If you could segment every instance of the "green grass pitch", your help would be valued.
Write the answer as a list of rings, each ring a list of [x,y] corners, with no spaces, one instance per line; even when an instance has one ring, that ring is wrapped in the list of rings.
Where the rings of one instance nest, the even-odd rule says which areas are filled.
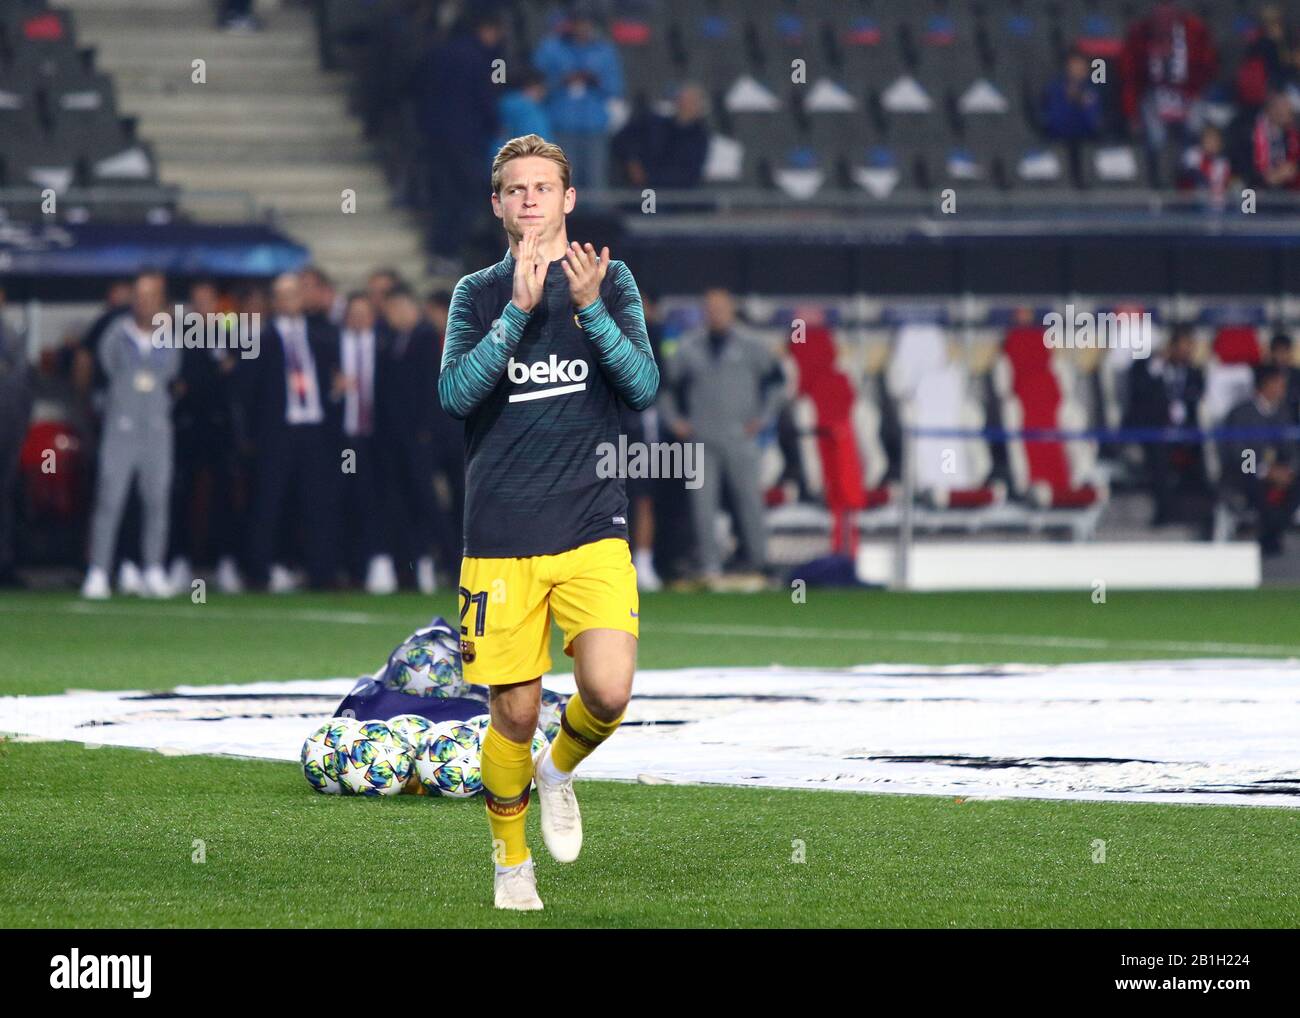
[[[551,863],[529,818],[545,912],[511,916],[490,908],[490,862],[481,802],[422,799],[355,800],[310,793],[296,765],[61,744],[0,742],[0,926],[537,926],[1294,927],[1300,920],[1294,889],[1300,869],[1300,814],[1292,810],[1052,801],[957,801],[948,797],[583,782],[579,787],[587,836],[581,860],[568,867]],[[1294,619],[1295,591],[1112,594],[1099,606],[1088,593],[900,595],[812,590],[802,605],[783,594],[643,596],[640,667],[758,664],[829,666],[868,663],[1041,662],[1225,656],[1300,657]],[[436,612],[454,619],[454,593],[433,598],[336,596],[250,597],[152,605],[126,599],[89,607],[63,595],[0,596],[0,694],[48,694],[71,688],[119,689],[370,673],[399,639]],[[1106,841],[1106,862],[1093,862],[1094,840]],[[556,669],[569,667],[556,638]]]

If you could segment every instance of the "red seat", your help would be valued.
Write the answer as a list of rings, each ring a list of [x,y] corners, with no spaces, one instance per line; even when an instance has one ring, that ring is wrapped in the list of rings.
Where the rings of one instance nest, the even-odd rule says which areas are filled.
[[[1256,329],[1252,326],[1235,325],[1220,328],[1214,338],[1212,346],[1214,355],[1221,364],[1242,364],[1255,365],[1261,361],[1261,352]]]

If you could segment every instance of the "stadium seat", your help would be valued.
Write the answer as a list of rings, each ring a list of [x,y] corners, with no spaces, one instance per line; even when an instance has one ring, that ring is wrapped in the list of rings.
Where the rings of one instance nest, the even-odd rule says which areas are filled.
[[[985,426],[984,414],[978,402],[972,397],[970,381],[963,363],[951,356],[947,334],[938,324],[918,322],[903,325],[898,332],[887,376],[888,391],[900,407],[900,417],[906,426],[927,429],[979,429]],[[993,489],[984,487],[993,463],[984,438],[917,437],[913,447],[916,492],[932,505],[942,509],[978,508],[992,504],[999,496]]]
[[[1078,48],[1087,58],[1118,59],[1123,46],[1125,23],[1118,9],[1109,6],[1099,0],[1078,0],[1062,9],[1060,28],[1063,45],[1066,49]]]
[[[1001,4],[991,6],[985,18],[985,28],[996,69],[1005,75],[1018,77],[1035,95],[1059,69],[1059,65],[1046,5],[1032,0],[1007,0]]]
[[[1032,143],[1026,147],[1016,149],[1007,154],[1008,167],[1007,178],[1013,188],[1022,189],[1057,190],[1071,188],[1068,156],[1062,146],[1037,143]]]
[[[1142,188],[1145,183],[1142,152],[1135,146],[1125,143],[1103,143],[1083,146],[1081,150],[1080,167],[1083,186],[1091,188]]]
[[[837,366],[829,329],[824,325],[810,325],[806,330],[803,342],[789,344],[788,349],[797,369],[795,420],[799,427],[801,455],[805,459],[804,474],[811,493],[821,496],[832,519],[832,552],[853,555],[857,545],[856,513],[869,503],[854,423],[855,395],[853,383]]]
[[[933,94],[912,77],[906,75],[893,81],[878,93],[877,102],[885,128],[885,135],[891,144],[919,146],[944,142],[952,135],[942,95]]]
[[[1053,356],[1053,350],[1044,343],[1044,327],[1035,324],[1015,326],[1008,331],[995,373],[995,382],[1002,401],[1003,422],[1010,429],[1081,429],[1086,422],[1082,410],[1068,395],[1074,389],[1065,360]],[[1038,509],[1074,511],[1070,521],[1077,538],[1089,536],[1096,524],[1100,506],[1109,493],[1096,468],[1097,444],[1090,440],[1036,440],[1012,439],[1006,444],[1015,492]]]
[[[1263,358],[1257,325],[1232,323],[1220,325],[1214,335],[1211,346],[1211,356],[1205,367],[1206,390],[1202,408],[1205,419],[1212,426],[1217,426],[1234,406],[1250,398],[1254,390],[1253,369]],[[1211,320],[1218,315],[1213,309],[1207,313]]]
[[[851,180],[874,198],[884,200],[899,192],[906,192],[923,185],[917,172],[916,161],[905,150],[887,143],[867,145],[864,150],[850,157],[848,168]]]
[[[975,20],[968,6],[943,0],[929,0],[910,9],[900,28],[904,43],[915,55],[918,78],[939,87],[975,79],[985,70],[985,62]]]
[[[906,66],[901,53],[897,20],[897,7],[886,0],[843,0],[832,5],[827,14],[827,24],[838,71],[847,85],[856,91],[879,86],[895,79],[905,72]]]
[[[725,96],[742,76],[754,70],[746,53],[745,22],[737,13],[716,5],[700,2],[691,6],[679,27],[685,52],[688,76],[702,83],[714,95]]]

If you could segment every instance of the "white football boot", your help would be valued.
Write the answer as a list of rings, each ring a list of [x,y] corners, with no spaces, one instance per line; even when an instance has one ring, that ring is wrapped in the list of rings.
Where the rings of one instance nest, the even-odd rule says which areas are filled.
[[[580,813],[573,786],[572,774],[567,780],[547,780],[545,773],[549,768],[552,746],[548,743],[535,760],[534,779],[538,792],[543,838],[548,851],[557,862],[568,863],[577,860],[582,844],[582,829]]]
[[[244,589],[242,579],[235,561],[229,557],[223,557],[218,564],[216,578],[218,589],[221,593],[234,595],[242,594]]]
[[[283,565],[272,565],[269,575],[268,588],[269,592],[275,594],[285,594],[295,592],[298,588],[298,583],[293,573]]]
[[[396,593],[398,589],[398,581],[394,564],[390,556],[386,555],[376,555],[371,558],[368,565],[365,587],[367,593],[374,595],[388,595]]]
[[[172,560],[167,579],[172,591],[177,592],[190,588],[195,578],[189,560],[182,556],[178,556]]]
[[[545,908],[537,892],[533,861],[531,857],[524,862],[509,868],[496,867],[494,879],[494,903],[496,908],[521,911],[540,910]]]
[[[144,580],[142,572],[136,564],[128,560],[124,560],[119,566],[117,587],[121,593],[133,596],[144,596]]]
[[[106,570],[92,566],[88,571],[81,589],[81,597],[90,600],[108,600],[111,596],[111,590]]]
[[[158,599],[166,599],[172,597],[175,592],[164,569],[159,565],[148,567],[145,571],[143,581],[143,596]]]
[[[663,584],[654,567],[652,553],[645,549],[641,549],[634,553],[634,566],[636,573],[638,589],[647,592],[656,592],[662,590]]]
[[[437,586],[435,569],[432,557],[426,556],[419,559],[416,566],[417,586],[420,592],[425,595],[430,595],[436,592]]]

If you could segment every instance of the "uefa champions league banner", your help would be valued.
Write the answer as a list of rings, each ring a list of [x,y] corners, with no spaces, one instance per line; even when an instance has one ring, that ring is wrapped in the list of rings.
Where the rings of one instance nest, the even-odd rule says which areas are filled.
[[[303,268],[309,261],[309,251],[275,229],[262,225],[223,226],[190,224],[44,224],[0,223],[0,272],[10,276],[72,277],[129,275],[146,266],[177,276],[266,277]]]
[[[621,732],[583,765],[583,777],[657,784],[717,784],[993,798],[1039,798],[1300,807],[1300,772],[1295,768],[1300,719],[1295,704],[1300,662],[1293,660],[1211,659],[1055,665],[941,666],[879,665],[844,668],[695,668],[640,671]],[[358,687],[356,678],[325,678],[179,687],[169,692],[71,690],[59,696],[0,697],[0,732],[21,740],[72,740],[94,745],[143,748],[170,755],[211,754],[300,762],[305,737],[339,713],[340,700]],[[545,685],[561,696],[575,691],[571,674],[547,675]],[[302,795],[315,794],[300,780]]]

